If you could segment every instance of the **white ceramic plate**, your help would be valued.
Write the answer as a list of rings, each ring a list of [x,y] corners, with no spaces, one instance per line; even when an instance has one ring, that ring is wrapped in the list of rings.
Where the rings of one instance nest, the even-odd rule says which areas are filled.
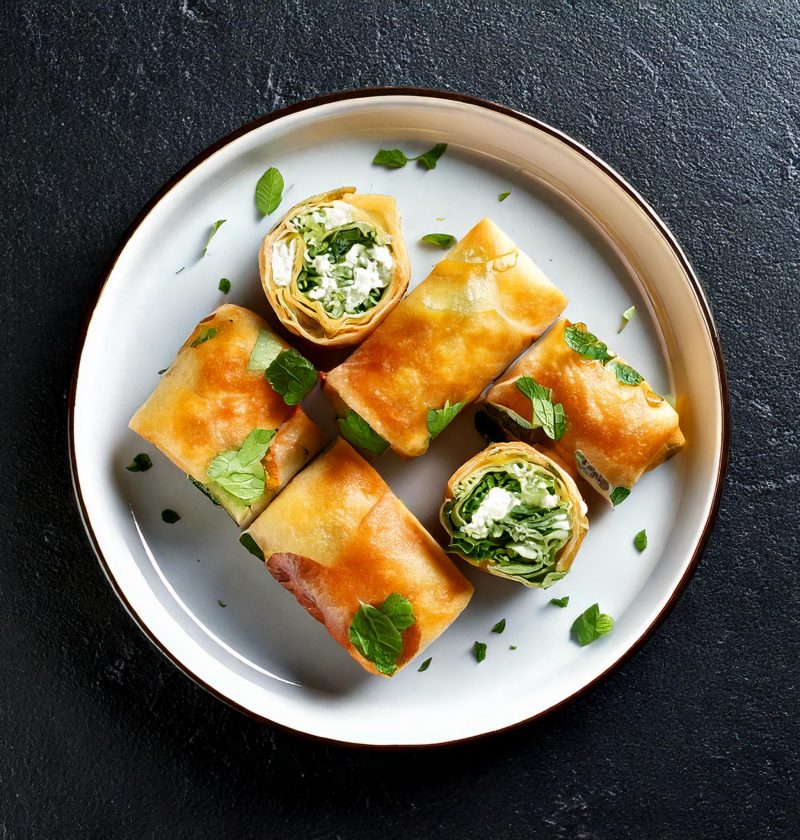
[[[697,561],[714,518],[727,456],[727,409],[724,371],[711,316],[687,261],[665,226],[630,186],[585,148],[546,125],[499,106],[452,94],[392,89],[335,95],[278,111],[240,130],[201,155],[163,189],[132,227],[108,273],[87,328],[74,383],[70,435],[75,489],[89,535],[114,590],[151,640],[181,669],[220,698],[266,721],[326,739],[365,745],[430,745],[467,739],[532,719],[566,700],[604,676],[643,640],[672,605]],[[462,235],[483,216],[490,215],[570,297],[567,317],[586,322],[659,390],[676,394],[689,447],[683,453],[642,480],[625,504],[614,511],[590,497],[590,531],[570,574],[547,592],[528,590],[460,565],[476,586],[474,598],[458,621],[424,653],[434,659],[424,674],[414,664],[390,681],[367,675],[237,542],[238,531],[223,511],[212,507],[166,459],[127,429],[128,419],[153,388],[193,325],[225,299],[268,313],[258,278],[256,255],[260,241],[282,211],[265,220],[255,210],[252,191],[259,176],[272,164],[282,171],[287,185],[282,210],[303,197],[344,184],[397,196],[413,266],[412,284],[420,283],[441,253],[417,243],[429,231]],[[469,410],[440,437],[422,459],[403,463],[390,454],[374,461],[384,478],[434,535],[445,541],[436,516],[445,482],[454,469],[482,447]],[[450,146],[434,172],[414,165],[393,172],[370,165],[376,149],[399,147],[415,154],[440,141]],[[617,620],[612,634],[581,650],[569,637],[574,617],[596,601]],[[307,400],[309,413],[332,430],[331,413],[319,391]],[[124,468],[140,450],[152,454],[154,469],[132,474]],[[205,258],[199,258],[213,221],[226,218]],[[488,642],[488,657],[478,665],[471,652],[475,640]],[[620,314],[633,303],[638,314],[619,336]],[[631,540],[644,527],[650,546],[638,555]],[[164,507],[179,511],[181,522],[167,526],[159,516]],[[568,609],[549,606],[550,597],[570,595]],[[216,290],[221,276],[233,282],[229,297]],[[489,632],[501,617],[508,621],[503,636]]]

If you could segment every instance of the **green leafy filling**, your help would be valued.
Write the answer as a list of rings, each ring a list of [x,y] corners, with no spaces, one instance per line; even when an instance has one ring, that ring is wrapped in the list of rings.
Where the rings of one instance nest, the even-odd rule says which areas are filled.
[[[261,463],[275,435],[276,431],[255,428],[246,438],[239,450],[226,451],[213,458],[207,469],[207,476],[222,488],[249,506],[263,495],[266,485],[264,468]]]
[[[353,445],[377,454],[382,454],[388,447],[388,442],[376,432],[372,428],[364,419],[353,410],[350,410],[345,418],[339,418],[338,423],[341,435]]]
[[[453,499],[446,503],[443,512],[445,523],[451,535],[451,543],[448,548],[478,562],[487,562],[490,567],[508,577],[519,577],[534,587],[547,588],[567,574],[556,570],[557,555],[570,539],[572,532],[573,506],[559,477],[545,468],[521,460],[499,466],[488,466],[468,476],[457,485]]]
[[[190,347],[195,348],[216,337],[218,330],[214,326],[209,328],[203,328],[195,339],[191,342]]]
[[[251,554],[263,562],[265,557],[262,551],[252,536],[248,533],[242,533],[239,538],[240,543]]]
[[[427,416],[427,428],[429,432],[431,440],[435,439],[449,424],[458,414],[465,405],[462,401],[451,405],[448,399],[445,403],[444,408],[438,409],[429,408]]]
[[[349,641],[363,657],[374,664],[379,672],[390,676],[398,670],[396,663],[402,652],[402,641],[401,632],[414,624],[415,620],[412,604],[402,595],[395,593],[389,595],[379,608],[362,602],[352,621],[349,630]]]

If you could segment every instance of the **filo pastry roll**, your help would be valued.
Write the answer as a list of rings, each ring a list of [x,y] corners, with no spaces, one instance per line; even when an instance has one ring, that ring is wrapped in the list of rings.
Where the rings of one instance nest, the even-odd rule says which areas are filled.
[[[287,482],[325,444],[321,432],[298,405],[290,405],[271,387],[257,358],[259,353],[291,360],[296,355],[283,340],[271,332],[261,317],[242,307],[226,304],[196,325],[152,394],[130,420],[130,428],[161,450],[213,502],[223,507],[240,526],[246,526],[265,508]]]
[[[432,270],[428,277],[397,306],[382,325],[349,358],[326,376],[325,391],[341,418],[341,434],[360,446],[371,438],[371,449],[377,452],[388,445],[405,458],[417,457],[426,451],[430,442],[465,404],[475,400],[484,388],[559,316],[568,301],[525,254],[487,217],[470,230]]]
[[[356,193],[355,187],[344,187],[306,199],[293,207],[263,241],[259,254],[259,267],[264,291],[277,316],[290,331],[318,345],[330,346],[351,345],[361,341],[380,324],[406,292],[410,276],[410,262],[401,231],[401,222],[395,199],[391,196]]]
[[[621,503],[644,472],[654,468],[678,452],[685,444],[677,412],[638,372],[608,350],[607,346],[588,330],[585,324],[562,319],[491,388],[486,397],[487,410],[511,436],[524,440],[541,439],[531,401],[524,393],[524,377],[552,391],[552,402],[562,404],[566,429],[559,439],[546,441],[564,461],[574,465],[578,473],[599,493],[614,505]]]
[[[242,537],[253,541],[265,558],[267,569],[360,665],[372,673],[392,676],[424,649],[457,618],[470,599],[473,588],[429,534],[388,487],[376,471],[341,437],[299,474]]]
[[[449,480],[440,514],[441,520],[451,539],[448,549],[486,572],[534,588],[546,589],[567,574],[588,529],[585,502],[571,477],[554,461],[540,451],[523,442],[494,443],[463,465]]]

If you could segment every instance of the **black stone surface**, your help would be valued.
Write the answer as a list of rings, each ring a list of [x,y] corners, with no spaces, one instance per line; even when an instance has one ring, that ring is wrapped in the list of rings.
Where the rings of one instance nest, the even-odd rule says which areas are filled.
[[[0,565],[0,838],[160,838],[195,837],[350,838],[385,836],[480,838],[789,838],[798,836],[797,564],[798,548],[797,351],[800,163],[798,6],[796,2],[462,2],[247,2],[200,0],[30,3],[0,5],[2,268],[0,509],[3,549]],[[582,140],[631,180],[671,225],[705,283],[726,350],[732,391],[734,430],[731,471],[716,531],[690,587],[662,628],[637,656],[598,688],[539,722],[481,742],[433,752],[377,753],[329,747],[262,726],[206,695],[152,648],[120,607],[94,559],[73,503],[66,447],[66,396],[75,344],[104,265],[124,231],[151,194],[197,152],[244,122],[284,104],[337,89],[388,84],[442,87],[483,96],[534,114]]]

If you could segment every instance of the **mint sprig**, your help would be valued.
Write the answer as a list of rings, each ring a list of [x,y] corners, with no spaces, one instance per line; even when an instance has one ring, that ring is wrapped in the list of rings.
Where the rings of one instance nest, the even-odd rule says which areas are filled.
[[[567,426],[565,412],[562,404],[553,402],[551,389],[544,387],[528,376],[522,376],[516,380],[516,386],[518,390],[530,399],[532,404],[532,415],[531,428],[541,427],[547,436],[553,440],[558,440],[564,435]]]
[[[402,641],[401,632],[415,623],[412,604],[402,595],[394,593],[387,597],[380,607],[361,602],[360,607],[353,617],[349,630],[349,641],[363,657],[374,664],[380,673],[390,676],[398,670],[396,663],[402,652]]]
[[[402,168],[408,163],[415,160],[427,170],[435,169],[439,160],[447,148],[447,144],[437,144],[430,149],[418,156],[409,156],[400,149],[380,149],[373,158],[372,164],[392,169]]]
[[[610,615],[600,613],[599,604],[595,603],[584,611],[575,621],[571,628],[572,636],[580,646],[585,646],[597,640],[602,636],[611,632],[614,624],[614,619]]]

